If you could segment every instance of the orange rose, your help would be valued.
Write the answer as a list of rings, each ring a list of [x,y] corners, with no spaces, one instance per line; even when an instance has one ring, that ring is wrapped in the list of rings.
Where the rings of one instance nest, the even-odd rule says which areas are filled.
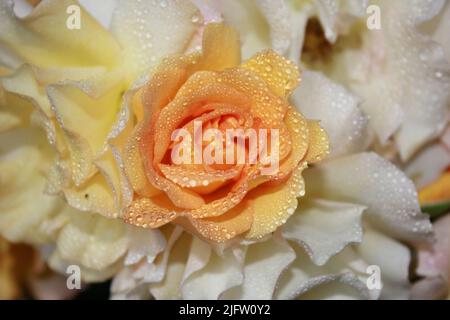
[[[308,164],[321,160],[328,152],[328,140],[326,134],[317,122],[307,120],[290,105],[287,98],[299,82],[299,72],[294,64],[270,50],[258,54],[241,64],[239,39],[235,31],[221,24],[209,24],[204,31],[202,52],[166,59],[159,65],[149,82],[134,96],[133,107],[138,119],[138,124],[124,149],[124,163],[127,175],[135,192],[133,201],[125,211],[123,217],[126,222],[141,227],[156,228],[171,222],[181,225],[191,232],[211,241],[222,242],[241,234],[248,239],[260,238],[274,231],[287,220],[297,207],[297,197],[304,195],[304,184],[301,174]],[[204,130],[212,128],[225,136],[228,129],[254,129],[261,140],[260,128],[266,130],[268,137],[279,136],[279,142],[267,144],[267,153],[270,157],[277,150],[278,171],[274,174],[263,174],[264,167],[259,149],[257,158],[262,161],[250,162],[249,146],[235,143],[223,145],[225,151],[241,149],[245,154],[245,163],[227,163],[178,163],[173,160],[173,152],[177,145],[172,136],[180,128],[196,136],[194,125],[199,123]],[[201,151],[205,151],[209,144],[202,142]]]

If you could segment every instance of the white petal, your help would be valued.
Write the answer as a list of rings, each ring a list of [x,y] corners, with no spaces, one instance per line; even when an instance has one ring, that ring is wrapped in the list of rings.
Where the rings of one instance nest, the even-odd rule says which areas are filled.
[[[224,299],[240,299],[263,300],[272,299],[278,282],[282,274],[287,268],[296,258],[294,250],[285,241],[280,239],[274,235],[272,238],[266,241],[250,245],[247,249],[244,268],[244,280],[242,285],[232,289],[224,295]]]
[[[364,240],[359,246],[355,246],[355,249],[366,262],[371,265],[376,265],[380,267],[381,277],[383,284],[381,292],[381,298],[386,299],[408,299],[410,286],[408,278],[409,274],[409,267],[411,259],[408,247],[378,232],[371,230],[366,230],[364,234]]]
[[[271,43],[274,50],[280,54],[286,54],[291,44],[291,17],[288,6],[285,1],[281,0],[257,0],[256,3],[269,24],[270,32]]]
[[[450,166],[450,150],[441,144],[435,143],[420,151],[405,167],[405,172],[414,182],[418,189],[422,188],[439,178],[444,171]]]
[[[450,63],[450,34],[448,31],[450,28],[450,2],[446,1],[443,8],[438,16],[429,21],[426,26],[421,27],[423,30],[428,31],[427,34],[431,35],[434,41],[438,42],[439,44],[443,46],[445,53],[446,58]]]
[[[421,213],[414,184],[395,166],[373,153],[362,153],[329,161],[305,171],[305,177],[307,189],[307,197],[316,198],[321,198],[336,201],[345,201],[366,206],[367,217],[372,224],[390,234],[404,240],[417,240],[431,237],[432,227],[427,216]]]
[[[182,228],[177,227],[170,231],[165,248],[160,257],[150,263],[147,259],[142,259],[138,264],[125,267],[114,277],[111,288],[111,294],[112,298],[123,299],[137,299],[150,297],[148,284],[161,282],[164,278],[167,270],[168,261],[173,247],[182,234]]]
[[[300,246],[294,245],[292,247],[296,253],[296,259],[283,275],[278,285],[275,297],[277,299],[294,299],[308,292],[317,287],[334,282],[340,283],[347,287],[347,290],[342,290],[341,293],[347,293],[348,289],[352,294],[340,298],[357,298],[361,299],[376,298],[376,294],[370,293],[364,281],[364,277],[353,268],[355,264],[360,269],[365,269],[366,265],[355,255],[351,249],[347,249],[331,259],[326,265],[320,267],[312,263],[307,254]],[[319,296],[315,298],[323,298],[325,297]],[[363,266],[358,265],[363,263]]]
[[[361,216],[365,206],[322,200],[313,200],[306,202],[302,201],[299,206],[296,212],[287,222],[283,229],[283,234],[284,238],[295,241],[302,245],[314,263],[320,266],[325,264],[330,258],[338,253],[348,245],[354,243],[360,243],[362,240],[362,226]]]
[[[264,17],[258,8],[255,1],[226,0],[228,1],[218,1],[219,9],[223,16],[224,22],[239,31],[241,43],[242,57],[244,60],[249,58],[259,51],[271,47],[269,30]]]
[[[241,284],[243,280],[243,268],[241,259],[238,258],[242,255],[233,251],[237,250],[239,251],[243,249],[237,248],[236,250],[228,249],[224,251],[223,256],[220,256],[216,254],[211,255],[208,262],[204,267],[204,268],[192,274],[189,278],[185,280],[181,290],[183,299],[202,299],[215,300],[220,298],[222,294],[228,290]]]
[[[161,264],[166,265],[162,281],[155,283],[150,283],[149,286],[150,292],[154,298],[159,300],[176,299],[180,299],[182,296],[180,285],[181,284],[186,263],[189,253],[189,248],[191,244],[192,236],[186,233],[183,233],[174,244],[168,257],[164,255]],[[154,277],[150,273],[147,269],[147,273],[150,277]],[[144,280],[147,281],[148,278]]]
[[[114,9],[117,4],[117,0],[105,0],[99,1],[83,0],[79,0],[80,4],[99,22],[100,22],[103,27],[108,28],[110,25]]]
[[[359,109],[360,99],[341,86],[336,84],[320,73],[316,72],[305,71],[302,75],[302,81],[299,87],[294,93],[293,98],[296,106],[307,118],[312,119],[320,120],[323,127],[329,136],[331,147],[331,157],[355,152],[364,150],[368,143],[368,138],[366,129],[368,120],[364,113]]]
[[[346,20],[350,20],[348,16],[363,16],[368,5],[368,0],[318,0],[315,4],[319,19],[325,32],[325,36],[329,42],[334,43],[340,30],[339,29]]]
[[[135,227],[131,227],[129,233],[129,245],[128,252],[125,259],[124,264],[126,265],[130,265],[138,263],[142,258],[146,258],[147,263],[152,263],[158,254],[163,251],[166,246],[166,241],[163,235],[159,230],[139,228]]]
[[[162,58],[171,54],[182,53],[189,43],[198,26],[193,17],[199,14],[194,5],[188,1],[163,0],[157,1],[119,0],[116,7],[111,24],[111,30],[118,40],[123,50],[126,65],[130,72],[128,79],[131,83],[138,76],[145,72],[148,68],[156,63]]]
[[[193,237],[192,243],[191,245],[189,257],[187,261],[186,266],[183,277],[183,282],[187,280],[191,275],[197,271],[202,269],[206,266],[210,259],[212,251],[211,246],[207,243],[203,241],[196,237]]]

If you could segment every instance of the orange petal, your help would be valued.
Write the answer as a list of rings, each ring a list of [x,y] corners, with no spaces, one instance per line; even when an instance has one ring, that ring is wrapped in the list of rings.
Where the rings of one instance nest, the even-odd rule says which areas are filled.
[[[295,64],[271,50],[267,50],[256,54],[243,64],[243,67],[253,71],[259,75],[269,86],[272,91],[279,96],[284,97],[288,96],[297,86],[299,82],[300,73]]]
[[[217,217],[202,219],[191,219],[189,220],[192,225],[199,234],[206,239],[221,243],[226,241],[249,230],[252,224],[253,216],[253,209],[249,202],[242,203],[230,210],[225,214]]]
[[[240,64],[241,58],[239,35],[234,29],[223,24],[211,23],[206,26],[203,34],[202,53],[203,51],[202,59],[199,68],[201,70],[219,71],[228,68],[234,67]]]
[[[132,186],[134,191],[140,195],[140,196],[151,197],[158,194],[163,192],[151,185],[147,178],[143,164],[143,160],[140,154],[139,147],[135,137],[131,136],[128,141],[124,149],[125,159],[124,164],[126,173],[129,180]]]
[[[177,213],[172,209],[168,209],[164,206],[170,206],[170,201],[163,196],[159,197],[149,198],[140,198],[132,202],[132,204],[128,207],[126,212],[123,217],[125,222],[139,227],[147,228],[157,228],[172,221],[177,217]]]
[[[237,177],[241,173],[241,168],[237,167],[227,170],[213,170],[209,171],[201,170],[195,165],[180,166],[162,165],[161,163],[160,168],[165,177],[182,187],[191,188],[198,192],[196,188],[201,186],[206,187],[217,183],[221,184],[229,180]]]
[[[422,205],[428,204],[432,204],[446,201],[450,200],[450,172],[445,172],[440,178],[424,188],[419,192],[419,200]]]

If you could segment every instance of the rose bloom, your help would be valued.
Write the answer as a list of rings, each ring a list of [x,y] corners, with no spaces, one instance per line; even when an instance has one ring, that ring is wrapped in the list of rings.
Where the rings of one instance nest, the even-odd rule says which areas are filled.
[[[432,232],[428,217],[421,214],[414,185],[403,172],[373,152],[363,152],[368,147],[369,120],[360,107],[361,99],[343,86],[335,83],[319,72],[305,72],[297,90],[299,73],[294,63],[265,47],[252,51],[248,43],[259,34],[240,27],[244,60],[240,58],[241,43],[236,32],[224,24],[211,23],[228,17],[212,3],[201,1],[118,1],[114,9],[102,4],[101,10],[95,10],[95,2],[83,2],[96,18],[81,8],[81,29],[54,28],[67,22],[66,8],[75,1],[42,1],[26,18],[18,19],[8,4],[0,3],[0,38],[6,49],[1,51],[0,140],[1,195],[0,233],[12,242],[24,241],[39,247],[51,268],[64,273],[68,265],[79,264],[84,282],[96,282],[113,277],[112,298],[258,299],[331,298],[408,298],[410,286],[409,280],[410,250],[405,244],[429,239]],[[229,129],[261,128],[280,131],[280,170],[278,175],[262,176],[258,165],[207,166],[175,164],[170,157],[174,145],[170,134],[181,127],[191,133],[194,120],[201,121],[203,128]],[[369,290],[366,285],[368,266],[374,264],[381,267],[382,290]],[[104,12],[113,12],[111,19],[105,19]],[[235,11],[237,18],[246,12],[241,9]],[[289,100],[293,92],[296,104]]]
[[[320,160],[326,155],[328,148],[327,137],[316,121],[308,121],[287,102],[286,98],[297,84],[299,73],[294,65],[275,53],[270,51],[260,53],[240,65],[240,50],[237,32],[221,25],[211,24],[204,30],[202,52],[163,61],[142,91],[140,100],[135,107],[144,115],[125,147],[125,168],[136,195],[124,216],[126,222],[139,226],[156,228],[173,221],[209,240],[222,242],[244,232],[247,239],[261,238],[277,229],[295,211],[297,204],[296,198],[304,194],[301,172],[308,164]],[[214,127],[218,130],[260,128],[280,131],[280,144],[269,148],[279,148],[279,172],[271,176],[262,174],[257,164],[233,164],[221,169],[219,164],[185,164],[177,165],[172,162],[170,153],[172,133],[181,126],[194,136],[194,121],[201,122],[204,128]],[[241,146],[226,145],[224,149],[237,149]]]

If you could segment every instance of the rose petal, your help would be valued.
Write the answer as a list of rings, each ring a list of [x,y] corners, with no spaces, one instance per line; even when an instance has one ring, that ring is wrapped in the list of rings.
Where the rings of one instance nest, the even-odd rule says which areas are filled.
[[[239,258],[240,255],[235,251],[240,249],[229,249],[224,252],[223,257],[213,253],[207,263],[203,268],[194,273],[188,278],[184,282],[181,289],[183,299],[199,299],[216,300],[220,298],[222,294],[229,289],[241,284],[243,280],[242,262]],[[215,286],[210,286],[212,282]]]
[[[248,197],[253,203],[254,210],[252,227],[246,235],[246,239],[255,239],[260,238],[276,230],[279,226],[283,225],[286,221],[294,212],[298,205],[297,198],[304,195],[304,182],[302,176],[302,172],[305,166],[298,166],[286,182],[278,186],[268,187],[261,186],[249,193]]]
[[[223,297],[224,299],[245,300],[249,299],[254,300],[263,300],[272,299],[279,280],[282,274],[295,259],[295,254],[292,248],[283,240],[275,237],[266,241],[248,246],[245,258],[245,264],[243,268],[244,272],[244,279],[242,285],[234,288],[226,292]]]
[[[376,265],[380,268],[383,287],[381,291],[381,299],[408,299],[410,286],[409,281],[409,268],[411,260],[409,248],[397,241],[383,234],[367,228],[364,233],[364,238],[361,244],[355,248],[359,255],[370,265]]]
[[[66,27],[67,16],[66,9],[71,5],[77,5],[77,2],[69,0],[48,0],[40,3],[27,18],[19,19],[15,17],[9,1],[3,1],[0,5],[0,39],[11,51],[25,62],[41,67],[82,66],[102,65],[111,67],[117,64],[119,59],[119,47],[111,35],[104,29],[85,11],[81,7],[82,25],[81,29],[70,29]]]
[[[295,251],[297,257],[288,269],[283,275],[278,285],[278,289],[275,296],[276,299],[289,299],[302,298],[302,295],[309,292],[313,289],[331,283],[338,282],[345,286],[346,290],[338,290],[341,299],[350,297],[355,298],[355,296],[360,299],[376,298],[376,294],[372,294],[367,288],[364,278],[354,267],[355,262],[366,266],[362,261],[358,261],[354,253],[349,249],[334,257],[324,266],[320,267],[312,263],[304,250],[299,246],[292,246]],[[317,299],[324,298],[322,290],[316,298]],[[325,291],[325,297],[329,297],[331,292]]]
[[[56,241],[58,254],[63,259],[69,261],[77,261],[87,268],[100,271],[112,265],[120,259],[125,253],[128,245],[127,232],[126,226],[119,220],[109,219],[89,213],[76,212],[75,214],[69,214],[70,220],[61,230]]]
[[[360,99],[341,86],[333,82],[320,73],[317,72],[305,71],[302,76],[302,83],[294,93],[293,98],[298,109],[306,118],[320,120],[321,125],[325,130],[330,140],[330,157],[334,157],[355,152],[364,150],[368,143],[367,128],[366,129],[368,120],[364,113],[359,109]]]
[[[116,36],[122,48],[125,59],[125,65],[128,72],[128,76],[129,83],[133,81],[151,66],[158,62],[161,58],[171,54],[182,53],[199,25],[192,21],[194,16],[199,14],[194,5],[188,1],[176,1],[170,0],[156,1],[118,0],[112,19],[111,26],[112,33]]]
[[[336,201],[344,201],[367,206],[367,216],[372,223],[387,233],[404,240],[416,240],[429,238],[432,232],[432,228],[427,216],[421,213],[417,197],[417,193],[413,184],[400,170],[385,160],[373,153],[362,153],[329,161],[306,171],[305,175],[308,197],[316,197]]]
[[[449,233],[450,227],[450,215],[447,215],[435,222],[434,228],[437,241],[434,244],[432,248],[428,248],[424,247],[419,249],[418,259],[419,259],[417,270],[418,274],[431,277],[434,276],[440,276],[448,281],[450,276],[450,237]]]
[[[283,229],[283,235],[285,239],[293,240],[302,245],[314,263],[320,266],[324,265],[330,258],[338,253],[347,245],[361,242],[363,233],[362,226],[362,214],[366,207],[358,205],[316,199],[308,202],[302,201],[296,213],[287,222]]]
[[[420,189],[431,183],[440,177],[442,173],[450,166],[450,151],[442,145],[437,143],[429,146],[420,151],[407,165],[405,168],[405,172],[414,182],[418,189]]]

